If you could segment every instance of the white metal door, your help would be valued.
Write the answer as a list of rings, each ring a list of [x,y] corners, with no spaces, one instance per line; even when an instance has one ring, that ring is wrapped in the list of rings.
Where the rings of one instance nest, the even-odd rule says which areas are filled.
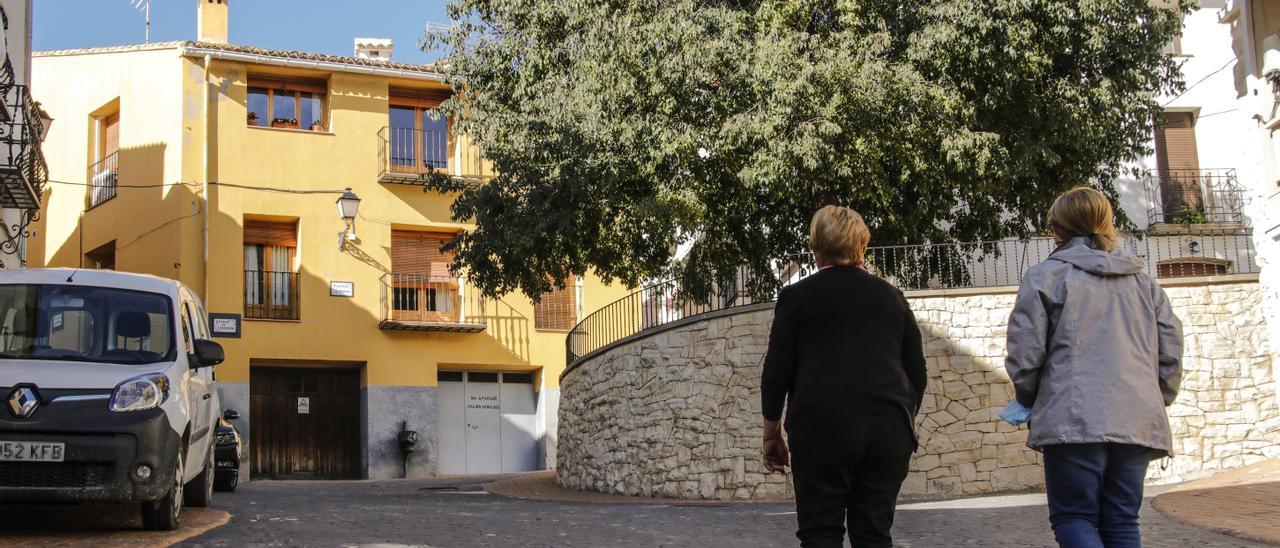
[[[438,426],[439,474],[462,474],[467,473],[466,435],[464,374],[460,372],[439,372],[438,403],[439,422]]]
[[[501,422],[502,472],[518,472],[538,469],[537,460],[536,415],[536,399],[532,373],[503,373],[500,398]]]
[[[501,450],[500,401],[499,374],[491,372],[468,372],[465,387],[466,404],[465,408],[467,469],[467,473],[498,473],[502,471]]]

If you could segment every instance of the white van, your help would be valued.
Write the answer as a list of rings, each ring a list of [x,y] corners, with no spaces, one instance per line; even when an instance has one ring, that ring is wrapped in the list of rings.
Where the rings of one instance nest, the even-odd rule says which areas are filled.
[[[220,409],[212,368],[223,360],[223,349],[210,339],[204,307],[192,291],[179,282],[151,276],[100,270],[64,269],[0,270],[0,425],[0,501],[99,501],[140,502],[144,527],[165,530],[177,528],[182,505],[205,506],[211,502],[214,476],[214,431]]]

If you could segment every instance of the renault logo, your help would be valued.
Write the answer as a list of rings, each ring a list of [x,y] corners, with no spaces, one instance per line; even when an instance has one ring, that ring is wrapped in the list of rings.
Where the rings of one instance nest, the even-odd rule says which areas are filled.
[[[12,391],[7,401],[9,408],[13,415],[18,418],[30,418],[39,404],[39,398],[36,392],[32,388],[26,387],[19,387]]]

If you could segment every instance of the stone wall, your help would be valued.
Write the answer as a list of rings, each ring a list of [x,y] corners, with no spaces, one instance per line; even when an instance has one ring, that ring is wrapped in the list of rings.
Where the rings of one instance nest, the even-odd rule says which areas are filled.
[[[690,319],[643,333],[587,358],[565,374],[561,381],[557,481],[566,487],[629,495],[728,500],[781,498],[792,495],[789,476],[765,471],[761,463],[759,377],[772,315],[771,305],[756,305]],[[902,492],[905,497],[940,497],[1038,488],[1044,484],[1039,454],[1025,447],[1027,430],[1002,423],[996,415],[1012,396],[1012,387],[1003,369],[1005,325],[1015,296],[1007,289],[980,293],[968,291],[908,293],[923,334],[929,371],[929,384],[917,425],[922,448],[915,454]],[[1185,331],[1184,377],[1181,396],[1169,410],[1177,456],[1151,466],[1151,481],[1191,479],[1219,470],[1280,456],[1280,411],[1277,407],[1276,379],[1257,279],[1235,279],[1166,288]]]

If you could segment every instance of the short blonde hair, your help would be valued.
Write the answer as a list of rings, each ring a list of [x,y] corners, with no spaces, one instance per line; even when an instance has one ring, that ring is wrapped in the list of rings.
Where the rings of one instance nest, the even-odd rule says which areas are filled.
[[[863,265],[865,252],[870,239],[870,232],[861,215],[851,208],[832,205],[828,205],[818,210],[812,218],[810,230],[810,247],[814,253],[817,264],[823,266],[832,264],[847,265]]]
[[[1094,247],[1109,252],[1115,250],[1119,242],[1119,236],[1114,224],[1114,215],[1111,203],[1103,193],[1090,187],[1078,187],[1069,190],[1056,198],[1048,213],[1048,224],[1057,241],[1061,244],[1075,237],[1088,236],[1092,238]]]

